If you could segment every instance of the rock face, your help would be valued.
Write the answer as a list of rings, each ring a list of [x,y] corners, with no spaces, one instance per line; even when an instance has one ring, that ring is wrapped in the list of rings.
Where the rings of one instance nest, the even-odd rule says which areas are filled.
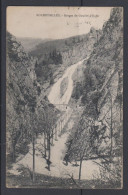
[[[122,19],[123,17],[122,8],[113,8],[111,13],[110,18],[104,25],[102,31],[102,35],[99,40],[95,45],[89,59],[84,63],[86,66],[84,73],[85,77],[84,83],[81,84],[82,89],[79,97],[84,108],[83,116],[82,116],[73,140],[72,135],[69,144],[72,139],[72,144],[69,150],[69,146],[68,144],[69,158],[78,160],[81,157],[79,151],[84,151],[83,159],[87,159],[98,156],[106,156],[118,158],[117,163],[119,169],[113,170],[118,179],[114,181],[119,186],[121,185],[121,170],[122,142],[122,107],[123,73],[123,23]],[[88,137],[89,143],[83,140],[83,136]],[[109,168],[114,165],[111,164],[106,164],[109,165]],[[86,153],[84,150],[84,144],[86,148]],[[74,93],[74,99],[76,96]],[[89,144],[91,146],[88,148]],[[82,145],[79,144],[82,142]]]
[[[116,96],[120,93],[122,93],[122,80],[123,60],[122,56],[123,50],[123,24],[121,18],[122,20],[122,9],[120,8],[114,8],[112,12],[110,18],[107,23],[103,26],[103,34],[94,49],[87,63],[87,67],[85,73],[85,77],[86,83],[85,86],[85,92],[83,96],[83,101],[84,103],[84,98],[86,99],[87,92],[91,93],[96,91],[97,90],[98,90],[100,94],[100,98],[98,100],[98,108],[99,110],[102,106],[102,102],[106,96],[108,92],[113,91],[113,95],[116,100]],[[88,81],[90,78],[90,82],[87,82],[86,81]]]
[[[7,128],[7,154],[8,154],[15,159],[21,153],[25,154],[28,150],[28,145],[32,140],[32,131],[36,134],[40,131],[42,131],[42,127],[43,115],[44,106],[47,113],[49,101],[44,99],[40,98],[41,92],[40,86],[37,80],[36,75],[34,70],[36,61],[27,54],[25,52],[22,46],[16,39],[16,38],[7,32],[7,85],[6,83],[7,89],[7,95],[6,102],[7,116],[6,120]],[[38,128],[37,126],[38,123]]]
[[[21,141],[20,140],[23,135],[23,139],[25,143],[26,141],[25,136],[29,136],[28,128],[30,131],[30,111],[33,107],[31,106],[36,107],[36,100],[37,90],[34,86],[33,84],[35,77],[34,72],[31,70],[33,66],[32,62],[27,54],[25,53],[23,48],[20,43],[18,43],[14,36],[13,36],[9,33],[7,33],[7,44],[8,48],[7,53],[7,97],[6,101],[7,111],[7,124],[8,150],[7,148],[8,153],[11,153],[13,149],[14,151],[16,148],[16,144]],[[34,114],[33,119],[35,116]]]

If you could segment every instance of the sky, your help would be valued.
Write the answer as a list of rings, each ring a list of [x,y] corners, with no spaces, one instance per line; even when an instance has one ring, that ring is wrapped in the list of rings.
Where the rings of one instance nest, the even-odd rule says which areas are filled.
[[[77,35],[84,34],[88,33],[91,27],[93,27],[97,29],[102,29],[103,23],[109,19],[112,7],[43,7],[17,6],[9,6],[8,5],[6,15],[7,13],[7,30],[15,36],[18,37],[28,37],[32,38],[51,39],[60,39],[69,37]]]

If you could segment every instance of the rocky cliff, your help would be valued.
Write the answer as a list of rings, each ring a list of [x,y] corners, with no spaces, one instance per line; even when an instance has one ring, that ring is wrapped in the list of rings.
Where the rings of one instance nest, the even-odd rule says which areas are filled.
[[[83,63],[86,67],[84,73],[84,81],[81,83],[79,79],[79,86],[74,92],[73,98],[81,99],[81,106],[84,107],[84,111],[78,126],[75,133],[71,137],[67,145],[68,149],[68,157],[70,160],[87,159],[85,160],[92,159],[101,158],[102,163],[105,163],[101,166],[106,166],[105,177],[105,181],[109,183],[110,179],[114,183],[113,185],[121,186],[121,167],[122,145],[122,107],[123,73],[123,17],[122,8],[113,8],[111,13],[110,18],[104,25],[102,31],[102,35],[99,40],[94,46],[93,51],[90,56],[88,60]],[[111,173],[108,177],[108,172],[112,172],[111,169],[116,177],[114,178]],[[84,137],[88,137],[87,141],[82,138]],[[113,166],[115,166],[115,170],[112,170]],[[115,160],[113,162],[111,158]]]
[[[49,103],[47,99],[40,99],[41,91],[39,83],[37,81],[36,75],[34,70],[35,66],[35,62],[34,58],[32,58],[26,53],[25,53],[24,49],[20,43],[16,39],[14,36],[7,32],[7,85],[6,83],[7,91],[6,105],[7,115],[6,119],[7,131],[7,154],[15,159],[21,153],[25,154],[28,150],[28,145],[32,140],[32,131],[36,135],[43,130],[42,126],[43,118],[43,112],[44,108],[46,113],[49,108],[51,113],[55,111],[54,108],[50,109],[48,105]],[[38,123],[38,128],[37,126]]]
[[[122,8],[113,8],[109,19],[104,25],[102,30],[98,31],[92,28],[88,34],[69,38],[67,39],[50,41],[40,44],[28,54],[24,50],[21,44],[9,33],[7,33],[7,97],[6,101],[7,105],[7,144],[8,142],[7,152],[14,160],[21,152],[23,155],[28,152],[28,144],[32,141],[33,131],[35,136],[43,132],[45,138],[45,134],[47,131],[47,139],[56,121],[57,111],[52,104],[49,104],[47,97],[48,89],[61,75],[67,67],[86,58],[82,65],[80,65],[74,73],[72,78],[74,83],[74,88],[71,100],[70,102],[76,103],[79,107],[80,115],[77,122],[76,127],[73,127],[67,141],[67,151],[64,158],[67,162],[78,161],[80,162],[80,169],[81,171],[82,161],[91,159],[92,160],[98,159],[103,169],[99,177],[104,177],[100,181],[104,182],[103,185],[94,186],[98,188],[105,185],[108,188],[121,186],[121,167],[122,145],[122,112],[123,66],[123,33]],[[63,96],[68,86],[68,77],[66,77],[61,84],[60,96]],[[77,105],[75,110],[77,113]],[[44,94],[44,87],[46,91]]]

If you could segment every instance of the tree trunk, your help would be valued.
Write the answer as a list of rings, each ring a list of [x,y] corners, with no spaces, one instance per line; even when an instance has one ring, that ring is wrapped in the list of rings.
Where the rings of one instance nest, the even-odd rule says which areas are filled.
[[[97,116],[98,114],[98,103],[95,104],[96,110]]]
[[[55,127],[55,140],[57,140],[57,127]]]
[[[52,134],[51,145],[53,145],[54,133],[52,128]]]
[[[21,137],[23,141],[23,127],[21,125]]]
[[[35,141],[34,134],[32,138],[33,150],[33,178],[32,179],[34,184],[35,180]]]
[[[13,149],[12,153],[12,157],[14,162],[15,162],[15,157],[16,159],[15,152],[16,145],[18,141],[18,139],[19,139],[21,135],[21,131],[17,132],[16,133],[16,137],[13,139],[12,144],[12,151]]]
[[[122,120],[122,103],[120,99],[120,123]]]
[[[62,132],[62,121],[60,121],[60,125],[61,129],[60,132]]]
[[[111,98],[111,125],[110,129],[111,133],[110,131],[111,137],[111,142],[110,155],[112,155],[113,141],[112,139],[113,135],[113,128],[112,130],[113,126],[112,124],[113,120],[112,122],[113,115],[112,117],[112,95]]]
[[[49,148],[49,137],[47,132],[46,136],[47,144],[47,151]]]
[[[81,179],[81,175],[82,163],[83,159],[81,157],[80,161],[79,174],[79,182]]]
[[[50,172],[50,165],[51,163],[50,162],[51,150],[50,137],[50,133],[48,136],[48,147],[49,145],[48,150],[48,169]]]
[[[15,144],[13,144],[12,147],[13,151],[12,152],[12,157],[14,163],[15,161]]]
[[[46,158],[47,157],[46,150],[46,133],[44,131],[44,157]]]
[[[59,120],[59,132],[61,132],[61,122]]]

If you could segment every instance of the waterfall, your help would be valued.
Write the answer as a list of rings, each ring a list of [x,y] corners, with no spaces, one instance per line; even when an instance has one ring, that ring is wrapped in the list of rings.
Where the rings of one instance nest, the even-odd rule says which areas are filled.
[[[58,106],[61,105],[66,105],[68,104],[72,94],[73,88],[73,81],[72,77],[74,73],[78,66],[82,64],[84,60],[82,60],[75,64],[70,66],[71,67],[68,67],[61,78],[59,78],[57,82],[53,85],[51,90],[48,96],[49,101],[57,107],[58,109],[63,110],[63,106]],[[61,86],[61,84],[64,78],[65,79],[67,80],[67,87],[65,93],[61,96],[60,92]]]

